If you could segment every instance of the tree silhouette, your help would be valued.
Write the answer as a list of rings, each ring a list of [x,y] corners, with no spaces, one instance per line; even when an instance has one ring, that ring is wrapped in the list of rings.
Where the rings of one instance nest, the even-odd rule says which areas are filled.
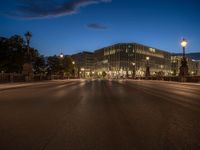
[[[21,73],[22,71],[23,64],[27,61],[27,51],[24,39],[20,36],[19,35],[15,35],[9,38],[0,37],[0,71],[2,71],[6,73]],[[37,60],[36,58],[40,57],[39,51],[33,48],[30,48],[31,62],[33,63]],[[41,64],[42,66],[44,65],[42,64]]]

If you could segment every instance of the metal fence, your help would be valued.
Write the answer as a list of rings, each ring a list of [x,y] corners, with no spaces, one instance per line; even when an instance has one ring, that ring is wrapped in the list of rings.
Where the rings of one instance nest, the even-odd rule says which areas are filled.
[[[66,79],[77,79],[77,78],[70,76],[65,76],[62,74],[55,75],[49,74],[34,74],[30,77],[23,75],[24,74],[10,73],[0,73],[0,83],[18,82],[35,81],[53,80]],[[28,81],[27,78],[27,77],[28,77]]]
[[[0,81],[1,83],[14,82],[24,82],[25,80],[24,76],[22,74],[8,73],[1,73],[0,76]]]
[[[0,83],[18,82],[26,82],[27,80],[26,76],[22,74],[12,73],[0,73]],[[29,81],[40,81],[47,80],[60,79],[64,79],[66,78],[60,75],[52,75],[38,74],[34,74]]]

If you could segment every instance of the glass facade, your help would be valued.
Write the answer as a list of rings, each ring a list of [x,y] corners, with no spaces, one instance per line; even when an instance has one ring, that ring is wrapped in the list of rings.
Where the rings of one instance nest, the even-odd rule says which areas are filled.
[[[114,77],[130,77],[134,76],[141,77],[145,76],[148,67],[149,67],[150,75],[156,75],[161,73],[164,75],[170,75],[171,73],[171,54],[167,52],[157,49],[143,45],[135,43],[121,43],[123,44],[118,44],[111,46],[103,48],[94,52],[96,66],[95,70],[100,72],[105,71],[109,76]]]
[[[85,51],[84,52],[78,53],[71,56],[75,64],[76,70],[76,76],[81,77],[89,77],[93,74],[94,70],[94,63],[95,65],[94,57],[94,53]]]
[[[99,49],[93,52],[84,52],[72,55],[72,59],[76,62],[76,66],[78,73],[83,75],[84,72],[84,77],[101,77],[103,73],[107,75],[108,78],[123,78],[144,77],[153,76],[157,77],[164,76],[176,76],[179,74],[179,70],[181,63],[182,56],[174,56],[170,53],[166,51],[140,44],[136,43],[121,43]],[[190,75],[200,75],[200,62],[195,61],[191,59],[187,58],[189,69]]]
[[[200,75],[200,61],[192,60],[191,58],[187,58],[187,62],[189,70],[188,69],[189,75],[193,76]],[[171,56],[171,65],[172,73],[174,76],[178,76],[179,74],[179,69],[181,66],[182,56]]]

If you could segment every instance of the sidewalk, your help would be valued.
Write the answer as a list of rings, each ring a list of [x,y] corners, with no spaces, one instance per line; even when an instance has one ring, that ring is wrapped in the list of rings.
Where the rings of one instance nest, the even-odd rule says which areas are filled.
[[[195,83],[191,82],[183,82],[171,81],[157,80],[137,80],[129,79],[125,79],[128,81],[133,81],[131,82],[135,81],[138,82],[147,81],[151,82],[155,82],[159,83],[157,82],[161,83],[165,83],[176,84],[189,85],[196,85],[200,86],[200,83],[199,82]]]
[[[25,82],[11,83],[4,83],[0,84],[0,91],[11,89],[21,88],[30,86],[35,85],[41,85],[57,82],[65,82],[78,81],[73,79],[68,79],[66,80],[53,80],[47,81],[33,82]]]
[[[17,88],[22,87],[30,86],[32,84],[28,83],[7,83],[5,84],[0,84],[0,91],[4,90]]]

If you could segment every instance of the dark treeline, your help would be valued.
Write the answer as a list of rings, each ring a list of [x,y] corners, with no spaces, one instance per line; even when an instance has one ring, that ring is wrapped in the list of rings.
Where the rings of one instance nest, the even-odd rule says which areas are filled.
[[[23,65],[27,60],[28,59],[27,50],[27,46],[25,41],[22,37],[18,35],[15,35],[9,38],[1,37],[0,38],[0,72],[7,73],[22,73]],[[63,58],[61,58],[55,55],[56,56],[51,56],[45,59],[45,57],[39,53],[37,49],[30,47],[29,52],[30,50],[30,58],[33,66],[33,70],[34,74],[41,74],[39,73],[48,74],[59,74],[64,73],[67,75],[73,75],[74,72],[73,67],[72,60],[71,58],[66,56]]]

